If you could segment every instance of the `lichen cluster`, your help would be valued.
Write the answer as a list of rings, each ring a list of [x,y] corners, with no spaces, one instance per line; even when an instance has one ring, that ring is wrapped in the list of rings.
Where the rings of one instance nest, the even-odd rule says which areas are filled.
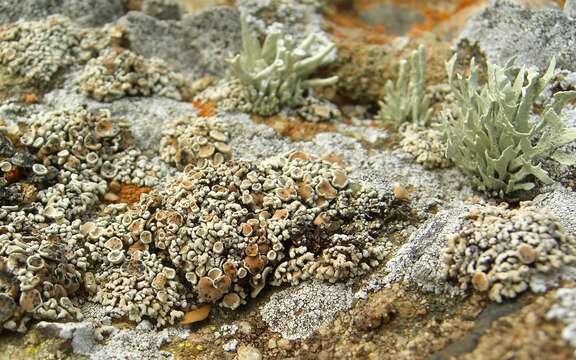
[[[231,73],[241,84],[243,89],[242,95],[245,99],[250,109],[242,109],[266,116],[273,115],[281,110],[284,106],[295,107],[301,104],[304,98],[304,90],[312,87],[329,85],[337,82],[337,76],[324,79],[308,79],[317,68],[326,62],[327,57],[334,49],[334,44],[327,44],[312,54],[311,50],[318,47],[317,43],[321,39],[315,34],[311,34],[297,46],[294,40],[290,35],[283,36],[282,25],[278,23],[268,29],[268,33],[263,44],[252,34],[243,16],[242,19],[242,38],[243,48],[241,53],[229,60]]]
[[[386,252],[377,238],[383,226],[403,206],[391,194],[385,195],[351,182],[342,167],[298,151],[256,162],[231,160],[228,131],[222,118],[183,117],[165,130],[160,152],[164,161],[184,171],[161,186],[159,179],[172,173],[135,148],[127,122],[105,110],[89,111],[82,107],[72,110],[41,113],[9,137],[0,136],[0,175],[4,175],[0,193],[3,199],[11,199],[0,207],[0,229],[1,327],[24,332],[30,320],[79,320],[78,301],[88,299],[104,305],[112,316],[125,316],[134,321],[151,318],[159,326],[177,323],[187,311],[205,303],[217,303],[234,310],[268,285],[295,284],[314,278],[329,282],[341,281],[364,274],[379,264]],[[103,200],[117,202],[120,196],[111,192],[128,184],[154,187],[131,207],[124,203],[104,204]]]
[[[500,206],[476,206],[467,213],[464,221],[456,233],[449,237],[447,247],[443,255],[446,266],[446,272],[448,277],[457,281],[462,289],[472,289],[483,292],[487,292],[490,299],[498,302],[515,297],[529,288],[531,280],[538,274],[548,274],[559,271],[563,266],[576,264],[576,239],[573,234],[566,232],[560,224],[558,219],[547,210],[537,208],[528,203],[524,203],[518,209],[508,209],[507,203]]]
[[[46,320],[71,320],[80,318],[76,299],[85,287],[84,274],[93,264],[89,251],[85,247],[85,234],[81,233],[82,218],[94,211],[104,198],[110,198],[108,190],[120,182],[155,185],[159,183],[157,176],[165,176],[168,171],[143,158],[139,151],[131,147],[131,135],[122,119],[113,119],[107,111],[90,112],[83,108],[43,113],[32,119],[29,126],[20,130],[16,143],[4,135],[0,136],[0,198],[2,202],[0,209],[0,327],[23,332],[31,319]]]
[[[416,125],[421,126],[427,126],[432,115],[431,101],[430,97],[426,92],[426,54],[423,46],[421,46],[411,54],[409,60],[401,60],[398,67],[398,75],[396,82],[388,81],[385,86],[383,99],[379,103],[381,108],[376,118],[384,123],[390,124],[397,129],[405,122],[411,122]]]
[[[106,30],[82,29],[64,16],[54,16],[40,21],[20,21],[0,29],[0,84],[21,84],[27,86],[34,86],[43,87],[65,68],[74,64],[84,63],[96,56],[104,49],[110,46],[113,40],[112,29]]]
[[[401,128],[401,134],[400,147],[405,151],[411,154],[414,158],[416,162],[422,165],[427,169],[447,168],[451,165],[451,161],[445,157],[446,149],[446,144],[443,138],[443,134],[440,130],[432,128],[424,128],[416,126],[412,124],[409,124]]]
[[[536,119],[531,117],[533,105],[553,76],[555,61],[551,62],[544,76],[533,70],[527,70],[524,66],[517,71],[513,66],[514,58],[503,67],[489,64],[487,74],[487,83],[481,86],[477,81],[477,67],[472,63],[469,75],[466,79],[459,74],[454,76],[455,56],[447,65],[452,91],[456,98],[456,105],[444,114],[444,128],[448,140],[447,157],[462,169],[478,189],[494,196],[505,197],[514,197],[520,192],[531,190],[535,187],[537,179],[545,184],[553,181],[540,165],[543,160],[549,158],[564,164],[576,164],[576,156],[563,153],[558,149],[576,139],[576,129],[566,128],[560,117],[560,113],[567,102],[576,98],[576,92],[559,92],[554,95],[553,101],[544,107],[541,117]]]
[[[168,66],[160,59],[146,59],[128,50],[121,50],[109,48],[102,52],[100,56],[89,61],[76,81],[80,91],[87,96],[103,102],[109,102],[127,96],[147,96],[158,95],[178,100],[182,98],[181,90],[184,86],[184,81],[181,76],[169,70]]]
[[[259,163],[232,161],[217,165],[206,161],[202,167],[188,166],[183,174],[165,187],[143,195],[140,202],[125,212],[82,225],[91,233],[97,231],[97,235],[88,237],[93,259],[104,270],[95,275],[96,293],[94,299],[105,305],[114,304],[116,310],[137,322],[144,317],[155,318],[160,325],[177,321],[188,307],[204,303],[219,303],[223,306],[234,309],[245,302],[249,296],[254,297],[267,285],[294,284],[313,278],[333,282],[361,275],[378,264],[385,252],[372,236],[387,216],[393,213],[392,198],[382,198],[375,191],[350,183],[344,171],[324,161],[316,160],[301,152],[293,152]]]
[[[224,119],[216,117],[204,118],[192,116],[180,118],[163,131],[160,147],[160,154],[163,160],[181,169],[190,164],[196,166],[202,166],[205,161],[210,161],[214,165],[218,165],[231,158],[231,149],[228,144],[229,136],[224,123]]]

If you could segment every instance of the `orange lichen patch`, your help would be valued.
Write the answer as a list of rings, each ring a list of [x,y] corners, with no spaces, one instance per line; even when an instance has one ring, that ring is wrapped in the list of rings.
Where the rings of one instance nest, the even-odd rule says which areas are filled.
[[[204,320],[208,317],[212,306],[211,304],[206,304],[198,308],[187,312],[184,316],[181,322],[182,325],[190,324]]]
[[[32,104],[37,103],[39,99],[37,95],[33,93],[28,93],[30,94],[25,94],[22,96],[22,100],[26,103],[28,104]]]
[[[362,42],[370,44],[385,44],[390,42],[393,40],[393,36],[385,34],[385,26],[371,26],[367,24],[352,10],[347,9],[345,10],[339,10],[331,12],[325,16],[327,32],[333,36],[337,40],[358,40],[362,39]]]
[[[410,32],[411,35],[419,35],[425,32],[433,30],[439,25],[446,22],[450,22],[452,19],[457,18],[460,13],[469,13],[470,9],[474,8],[478,9],[486,4],[486,0],[460,0],[453,9],[447,10],[440,10],[428,7],[429,8],[422,8],[422,13],[426,16],[426,21],[423,23],[414,25]],[[464,22],[458,21],[463,24]]]
[[[136,185],[128,184],[120,184],[118,189],[114,189],[118,196],[118,200],[115,202],[121,203],[125,203],[131,205],[139,201],[142,194],[150,192],[153,189],[149,187],[141,187]]]
[[[216,103],[213,101],[193,101],[192,103],[194,107],[198,110],[198,116],[203,117],[210,117],[215,115],[217,107]]]
[[[318,133],[329,132],[333,132],[337,129],[334,123],[313,123],[301,120],[297,118],[292,118],[288,119],[280,116],[276,116],[265,118],[253,114],[252,118],[254,122],[261,124],[265,124],[271,127],[279,134],[295,141],[306,140],[310,140],[315,137]]]
[[[344,8],[332,7],[325,17],[328,22],[328,32],[339,40],[351,40],[360,41],[367,44],[383,44],[388,43],[395,38],[384,25],[372,25],[363,20],[361,14],[376,11],[379,6],[391,6],[416,12],[422,16],[423,20],[414,24],[408,32],[409,35],[417,36],[429,31],[436,30],[439,25],[445,22],[452,22],[452,18],[458,18],[462,14],[466,14],[465,19],[474,13],[470,9],[478,10],[487,4],[486,0],[429,1],[425,0],[353,0],[350,5]],[[458,24],[463,24],[464,20],[457,20]]]

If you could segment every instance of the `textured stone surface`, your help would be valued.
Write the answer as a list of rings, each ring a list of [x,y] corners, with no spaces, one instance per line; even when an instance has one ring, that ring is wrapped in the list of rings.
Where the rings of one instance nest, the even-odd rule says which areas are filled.
[[[502,65],[512,56],[517,56],[517,63],[545,69],[552,57],[556,55],[558,68],[572,71],[576,70],[576,19],[567,17],[561,10],[553,9],[530,10],[507,1],[499,0],[470,21],[461,34],[461,38],[468,38],[473,41],[478,41],[481,47],[486,53],[489,61]]]
[[[260,314],[264,320],[273,331],[281,333],[284,338],[293,340],[310,337],[317,329],[333,320],[336,312],[350,308],[353,298],[351,289],[343,284],[332,285],[319,282],[306,282],[294,288],[281,291],[275,293],[268,302],[261,307]]]
[[[131,49],[137,53],[146,57],[157,57],[163,59],[176,70],[182,72],[190,78],[195,79],[208,75],[223,76],[227,66],[225,60],[240,51],[240,27],[238,11],[229,7],[218,7],[195,14],[185,16],[179,21],[163,21],[139,12],[132,12],[121,18],[118,23],[125,28],[127,38]]]
[[[73,19],[78,23],[85,26],[99,26],[113,21],[122,16],[125,11],[122,0],[3,0],[0,4],[0,25],[17,21],[18,19],[33,20],[41,19],[54,14],[59,14],[64,15]]]
[[[399,250],[395,256],[387,263],[385,271],[387,275],[382,280],[383,285],[399,282],[438,294],[445,293],[455,295],[461,293],[458,288],[446,282],[444,271],[445,266],[441,258],[441,253],[447,242],[446,236],[455,230],[460,223],[467,208],[463,207],[440,212],[419,228]],[[371,285],[377,284],[379,280]]]

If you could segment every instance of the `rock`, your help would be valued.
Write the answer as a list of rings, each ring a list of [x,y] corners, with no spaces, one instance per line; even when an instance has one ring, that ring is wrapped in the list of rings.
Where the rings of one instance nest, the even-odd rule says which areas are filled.
[[[295,287],[280,291],[272,295],[269,301],[260,308],[260,313],[263,319],[273,331],[280,332],[285,339],[295,340],[307,338],[322,326],[330,323],[334,318],[337,312],[351,307],[353,298],[351,289],[343,284],[336,284],[332,285],[320,282],[307,282]]]
[[[502,65],[513,56],[517,56],[516,63],[520,65],[534,66],[542,70],[546,69],[552,57],[556,56],[558,68],[572,71],[576,71],[576,19],[570,18],[561,10],[548,8],[544,9],[530,10],[507,1],[498,0],[469,22],[461,34],[461,38],[467,38],[472,42],[478,41],[481,48],[486,54],[490,62]]]
[[[85,104],[88,109],[92,110],[104,108],[110,109],[113,116],[122,116],[131,123],[131,127],[135,140],[137,146],[144,150],[156,150],[160,142],[161,132],[168,123],[184,115],[194,114],[196,111],[191,104],[161,97],[154,96],[149,98],[139,97],[128,97],[120,99],[111,103],[102,103],[89,99],[70,88],[65,88],[56,90],[46,95],[44,99],[48,109],[71,109],[81,104]],[[26,120],[22,118],[17,120]]]
[[[241,345],[238,349],[237,353],[238,357],[238,360],[258,360],[262,359],[262,356],[259,350],[254,347],[250,345]]]
[[[426,19],[425,14],[418,9],[390,3],[389,4],[383,3],[369,8],[369,10],[359,12],[360,17],[368,24],[372,26],[385,26],[387,31],[393,34],[399,35],[407,33],[414,25],[424,23]]]
[[[447,242],[446,236],[454,231],[461,222],[466,211],[466,207],[453,208],[455,209],[441,211],[423,225],[410,238],[398,251],[396,255],[387,263],[386,270],[387,274],[380,285],[376,277],[370,281],[368,287],[376,288],[398,282],[403,282],[423,290],[439,294],[444,293],[454,295],[462,293],[458,288],[446,282],[444,271],[445,266],[441,257],[441,253]]]
[[[229,7],[220,7],[185,16],[179,21],[163,21],[140,12],[132,12],[121,18],[118,22],[125,30],[131,49],[137,53],[146,57],[157,57],[163,59],[176,70],[181,72],[191,79],[197,79],[207,75],[223,76],[227,67],[225,60],[233,54],[239,52],[241,48],[239,15],[237,10]]]
[[[49,336],[57,337],[71,341],[72,348],[75,353],[83,354],[87,354],[91,353],[96,344],[95,331],[94,327],[91,322],[68,323],[53,323],[43,321],[37,324],[37,330],[41,333],[45,334]]]
[[[549,192],[537,196],[533,201],[536,206],[549,209],[557,216],[564,227],[566,228],[567,232],[576,233],[576,193],[568,190],[559,186],[556,187],[556,188]]]
[[[100,26],[114,21],[125,13],[123,2],[122,0],[3,0],[0,4],[0,25],[14,22],[20,19],[27,20],[38,20],[54,14],[61,14],[73,19],[82,26]]]
[[[161,20],[180,20],[181,16],[181,12],[180,7],[178,1],[174,0],[145,0],[142,5],[142,12],[148,15],[152,16]]]

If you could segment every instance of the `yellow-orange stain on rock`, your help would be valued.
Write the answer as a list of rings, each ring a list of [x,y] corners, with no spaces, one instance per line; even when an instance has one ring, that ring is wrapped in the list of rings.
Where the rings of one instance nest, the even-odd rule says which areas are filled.
[[[192,103],[194,107],[198,110],[198,115],[202,117],[210,117],[215,115],[217,106],[215,102],[213,101],[193,101]]]

